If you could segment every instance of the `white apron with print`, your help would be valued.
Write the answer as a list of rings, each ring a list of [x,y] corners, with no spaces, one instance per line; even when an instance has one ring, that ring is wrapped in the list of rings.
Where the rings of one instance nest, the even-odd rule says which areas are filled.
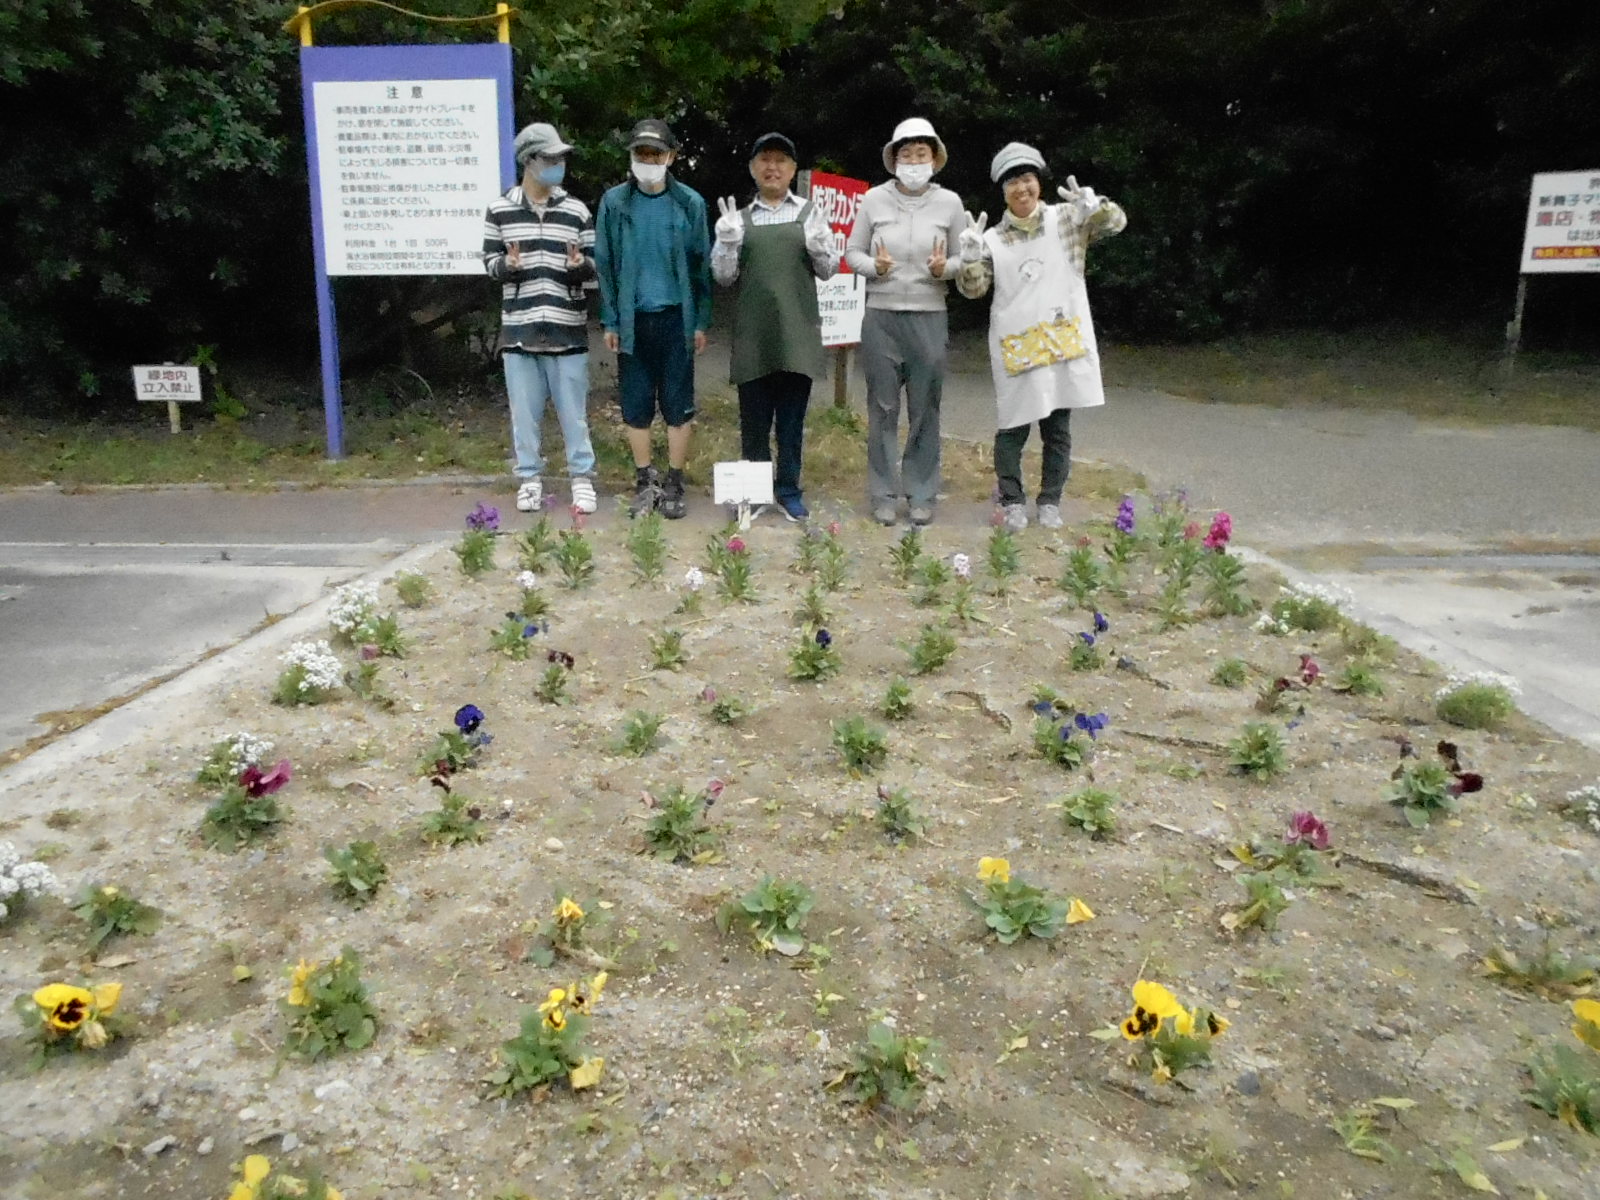
[[[994,279],[989,344],[996,397],[998,429],[1006,429],[1038,422],[1057,409],[1104,405],[1104,390],[1084,279],[1075,269],[1059,236],[1060,212],[1056,206],[1043,207],[1041,236],[1007,245],[993,228],[983,235],[993,259]]]

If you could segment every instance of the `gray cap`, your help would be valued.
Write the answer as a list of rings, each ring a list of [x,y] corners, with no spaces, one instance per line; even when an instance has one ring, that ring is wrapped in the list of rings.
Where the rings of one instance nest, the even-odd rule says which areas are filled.
[[[562,141],[554,127],[547,123],[532,123],[523,128],[516,136],[513,147],[516,164],[520,169],[530,159],[536,156],[555,157],[563,156],[571,152],[572,147]]]
[[[1002,183],[1007,175],[1029,170],[1040,175],[1044,169],[1044,160],[1039,151],[1028,145],[1018,142],[1012,142],[1003,147],[994,157],[991,164],[991,180],[996,183]]]
[[[753,145],[749,156],[752,161],[765,150],[776,149],[784,153],[789,157],[797,161],[798,157],[796,149],[791,139],[781,133],[775,132],[770,132],[760,136]]]

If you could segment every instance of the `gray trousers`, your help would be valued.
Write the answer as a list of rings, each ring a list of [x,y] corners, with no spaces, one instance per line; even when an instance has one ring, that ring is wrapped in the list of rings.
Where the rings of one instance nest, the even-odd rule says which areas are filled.
[[[903,494],[912,507],[933,507],[940,487],[940,407],[948,344],[947,311],[897,311],[868,308],[864,316],[860,354],[867,387],[868,427],[868,500],[874,507],[893,503]],[[902,387],[905,393],[908,430],[902,456],[898,442]]]

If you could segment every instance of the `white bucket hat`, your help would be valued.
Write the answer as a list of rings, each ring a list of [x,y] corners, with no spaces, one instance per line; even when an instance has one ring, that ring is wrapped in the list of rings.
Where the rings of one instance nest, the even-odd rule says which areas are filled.
[[[890,140],[883,148],[882,156],[885,169],[892,175],[895,170],[895,152],[900,143],[914,139],[926,139],[934,144],[934,158],[933,163],[935,172],[943,169],[948,159],[946,148],[929,121],[922,118],[908,118],[897,125]]]
[[[1037,175],[1042,176],[1044,169],[1044,160],[1038,150],[1024,143],[1012,142],[1003,147],[994,157],[991,164],[991,179],[998,184],[1009,173],[1018,168],[1030,169]]]

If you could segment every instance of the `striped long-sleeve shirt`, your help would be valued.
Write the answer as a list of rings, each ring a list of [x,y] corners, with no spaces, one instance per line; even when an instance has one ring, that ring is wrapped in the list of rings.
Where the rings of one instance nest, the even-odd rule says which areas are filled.
[[[594,223],[588,207],[561,188],[553,189],[544,206],[534,204],[519,184],[489,205],[485,220],[483,258],[488,276],[502,284],[502,325],[498,349],[515,348],[535,353],[570,354],[588,350],[584,283],[594,278]],[[582,253],[582,263],[568,267],[569,247],[575,242]],[[520,267],[511,267],[506,250],[515,244],[520,253]]]

